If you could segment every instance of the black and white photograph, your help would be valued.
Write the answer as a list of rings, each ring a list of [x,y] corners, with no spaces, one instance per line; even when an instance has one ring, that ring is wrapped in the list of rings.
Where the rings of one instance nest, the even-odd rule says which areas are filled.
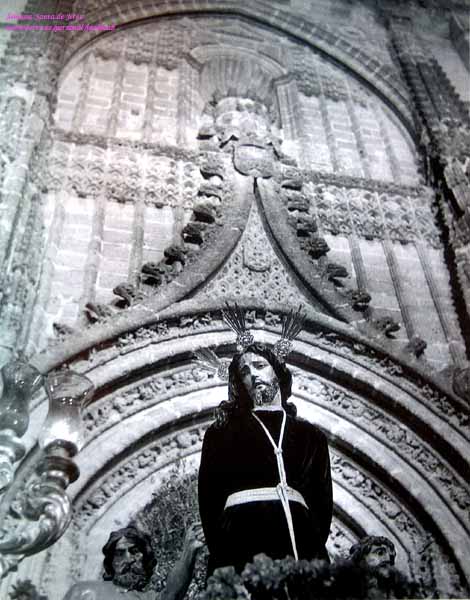
[[[1,600],[363,600],[470,598],[470,0],[2,0],[0,7],[0,596]]]

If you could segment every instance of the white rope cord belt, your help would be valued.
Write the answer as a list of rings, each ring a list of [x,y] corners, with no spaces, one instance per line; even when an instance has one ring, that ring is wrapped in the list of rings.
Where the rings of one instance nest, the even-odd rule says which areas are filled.
[[[280,499],[285,515],[290,536],[293,553],[296,560],[298,560],[298,556],[292,517],[289,500],[299,501],[298,497],[300,497],[302,505],[306,506],[305,501],[299,492],[294,490],[287,485],[286,475],[282,453],[282,445],[286,422],[286,413],[283,409],[283,416],[278,444],[276,445],[270,433],[264,424],[254,412],[252,414],[261,426],[273,447],[276,458],[279,473],[280,483],[274,488],[258,488],[261,490],[269,490],[270,495],[274,489],[277,498],[272,497],[268,499]],[[246,495],[255,495],[259,490],[254,489],[235,493],[229,496],[227,500],[226,507],[231,498],[240,494],[242,498]],[[244,499],[243,502],[256,501],[255,499],[252,500]],[[299,495],[294,499],[293,494]]]
[[[227,500],[224,509],[237,505],[253,502],[262,501],[279,501],[280,499],[278,488],[280,484],[276,487],[256,488],[232,493]],[[298,502],[308,509],[308,507],[302,495],[294,489],[289,487],[287,490],[287,496],[289,501]]]

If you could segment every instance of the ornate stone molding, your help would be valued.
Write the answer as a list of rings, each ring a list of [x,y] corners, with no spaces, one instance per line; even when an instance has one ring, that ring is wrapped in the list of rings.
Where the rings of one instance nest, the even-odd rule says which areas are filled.
[[[193,328],[200,330],[208,326],[208,330],[220,330],[220,301],[201,297],[196,301],[185,301],[163,310],[154,307],[152,298],[123,312],[110,322],[91,327],[70,339],[64,338],[58,345],[35,357],[34,362],[41,371],[47,371],[65,362],[71,363],[77,356],[86,357],[79,370],[83,369],[88,363],[87,356],[90,351],[91,364],[96,365],[108,361],[122,353],[163,341],[167,335],[181,337],[181,324],[186,335]],[[426,398],[434,410],[442,410],[443,416],[461,425],[468,423],[468,410],[463,410],[464,404],[450,389],[450,384],[445,374],[437,375],[408,354],[397,353],[393,340],[368,338],[350,326],[306,308],[308,328],[312,331],[316,343],[320,343],[326,348],[364,362],[376,364],[382,373],[398,378],[400,385],[410,386],[416,396]],[[241,301],[241,306],[266,319],[266,328],[279,326],[279,316],[286,308],[273,303],[269,310],[252,300]]]
[[[138,154],[145,154],[156,157],[165,157],[174,160],[180,160],[195,163],[199,160],[199,151],[182,148],[176,146],[152,143],[150,142],[141,142],[124,139],[117,139],[95,134],[89,134],[67,131],[57,128],[52,130],[52,138],[58,142],[66,144],[72,147],[87,146],[93,146],[99,149],[103,149],[109,152],[119,152],[120,149],[126,149],[130,152]]]
[[[334,453],[332,459],[332,465],[334,472],[334,481],[343,485],[362,503],[369,507],[373,511],[385,516],[388,525],[395,535],[406,548],[409,556],[411,574],[433,588],[439,587],[435,573],[437,565],[443,560],[448,564],[452,565],[452,589],[464,590],[465,588],[455,566],[454,562],[439,545],[433,535],[429,534],[413,514],[404,509],[398,498],[385,489],[382,484],[365,472],[346,457],[339,453]]]
[[[221,303],[228,297],[235,299],[242,298],[260,298],[268,302],[273,300],[287,306],[296,304],[303,295],[296,284],[273,249],[264,227],[259,209],[254,202],[244,233],[239,244],[221,271],[201,291],[206,297],[219,298]],[[309,301],[305,295],[305,302]]]
[[[405,243],[422,242],[434,248],[442,248],[442,243],[436,217],[437,208],[431,190],[425,188],[419,196],[408,194],[408,190],[384,192],[372,191],[360,187],[350,188],[322,183],[309,183],[304,186],[319,231],[335,235],[353,235],[365,239],[388,239]]]
[[[468,466],[459,466],[457,471],[451,469],[443,462],[435,448],[423,439],[423,428],[410,420],[410,425],[406,426],[386,409],[387,401],[380,406],[376,401],[368,401],[363,397],[352,394],[337,386],[310,374],[304,369],[295,368],[295,395],[311,402],[315,398],[315,403],[336,414],[346,421],[350,421],[376,437],[389,451],[397,453],[405,460],[413,462],[423,473],[427,480],[433,483],[434,487],[449,497],[449,504],[455,507],[455,511],[465,523],[468,519],[470,510],[470,498],[464,471]],[[87,412],[85,419],[87,426],[89,443],[131,417],[158,404],[163,412],[167,411],[165,402],[182,394],[190,394],[220,385],[220,380],[196,366],[179,368],[149,378],[137,385],[128,386],[123,390],[93,403]]]
[[[439,203],[441,216],[446,226],[446,240],[451,251],[450,267],[461,285],[454,287],[463,330],[468,329],[470,322],[470,275],[470,202],[465,191],[469,186],[470,120],[467,108],[457,94],[441,67],[434,58],[426,53],[424,45],[409,29],[406,23],[392,17],[390,23],[393,45],[415,103],[416,121],[420,128],[421,146],[426,157],[427,177],[439,190]]]
[[[395,194],[407,196],[413,198],[428,195],[432,193],[431,188],[422,185],[412,186],[375,180],[335,173],[328,173],[303,169],[300,174],[304,179],[306,183],[329,185],[340,188],[353,189],[362,189],[367,191],[393,195]]]
[[[433,568],[433,560],[439,560],[444,553],[432,535],[424,527],[417,516],[409,510],[403,508],[402,501],[381,482],[342,453],[334,450],[332,463],[335,484],[348,489],[359,505],[363,504],[374,513],[387,520],[387,525],[405,547],[415,576],[427,578],[427,584],[436,585]],[[199,451],[204,428],[194,427],[164,437],[116,466],[114,470],[101,477],[100,481],[82,493],[76,505],[78,513],[73,526],[78,531],[91,533],[95,525],[112,506],[116,496],[131,494],[133,489],[149,479],[153,474],[186,456]],[[367,527],[366,523],[356,522],[354,527]],[[458,586],[458,576],[454,584]],[[428,547],[432,544],[432,553]],[[427,546],[428,552],[423,549]]]
[[[309,260],[307,255],[299,252],[300,243],[288,224],[288,209],[304,212],[305,197],[296,189],[291,189],[291,184],[286,183],[284,188],[275,182],[258,181],[258,194],[270,231],[281,248],[289,263],[294,266],[296,274],[312,295],[327,313],[343,321],[350,322],[356,319],[346,299],[337,293],[333,284],[323,277],[322,265],[321,257],[330,249],[325,245],[325,251],[312,255],[312,260]],[[288,174],[284,171],[284,180],[289,182]],[[280,195],[283,202],[279,202]]]
[[[336,386],[324,383],[320,383],[316,377],[298,372],[294,380],[298,395],[306,400],[315,396],[317,403],[337,413],[341,418],[363,427],[365,431],[378,437],[384,445],[389,449],[415,465],[422,471],[428,481],[433,482],[435,489],[444,491],[449,498],[449,504],[455,507],[456,512],[460,514],[462,523],[467,522],[470,516],[470,490],[463,474],[449,469],[448,465],[444,462],[435,449],[425,442],[416,433],[413,426],[407,426],[378,407],[358,396],[354,397]]]

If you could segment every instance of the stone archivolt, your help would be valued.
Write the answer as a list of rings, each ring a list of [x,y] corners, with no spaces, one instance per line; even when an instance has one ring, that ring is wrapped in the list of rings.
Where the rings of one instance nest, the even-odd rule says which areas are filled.
[[[376,436],[391,450],[412,463],[419,464],[429,481],[433,481],[436,489],[444,490],[449,494],[456,511],[461,513],[462,522],[467,521],[470,503],[465,483],[459,476],[451,472],[446,464],[441,462],[435,451],[426,444],[419,441],[414,432],[387,415],[384,411],[370,405],[362,399],[355,398],[332,386],[319,383],[315,378],[304,376],[300,370],[296,375],[296,395],[308,401],[315,397],[317,404],[335,412],[347,421],[353,417],[355,425],[362,425],[367,432]],[[134,387],[129,387],[121,394],[101,400],[87,412],[86,420],[90,443],[111,428],[118,426],[121,422],[157,404],[162,404],[162,410],[167,411],[168,400],[182,393],[186,394],[220,385],[218,381],[197,367],[191,369],[181,368],[162,376],[154,377]]]
[[[393,342],[371,341],[349,326],[336,323],[329,318],[310,309],[306,328],[311,343],[332,356],[341,356],[374,371],[376,376],[384,377],[399,384],[402,389],[413,394],[415,401],[422,403],[454,427],[459,434],[466,436],[465,427],[470,420],[467,406],[447,388],[445,379],[431,378],[417,359],[413,360],[407,355],[394,354]],[[219,301],[215,298],[208,299],[200,298],[161,312],[159,321],[155,321],[155,314],[150,308],[136,307],[141,316],[146,315],[146,324],[131,330],[124,320],[121,324],[121,334],[116,323],[110,330],[111,322],[94,332],[101,335],[92,342],[85,336],[80,342],[77,335],[64,346],[57,346],[55,352],[37,357],[36,362],[41,370],[49,369],[63,362],[71,364],[79,357],[89,353],[88,360],[76,362],[80,370],[105,366],[121,356],[125,357],[136,351],[152,348],[159,349],[160,345],[205,331],[216,333],[225,330],[220,317]],[[280,327],[280,316],[283,312],[283,305],[274,306],[271,312],[253,300],[247,306],[247,321],[252,325],[270,332]]]
[[[159,421],[152,440],[145,442],[145,434],[142,439],[143,445],[134,443],[134,452],[128,457],[125,445],[118,451],[114,441],[123,437],[118,432],[122,427],[135,429],[137,414],[127,412],[129,406],[128,400],[121,404],[121,420],[111,427],[115,432],[89,439],[89,454],[86,450],[83,459],[86,463],[85,479],[76,497],[77,514],[75,524],[75,536],[80,531],[87,539],[91,539],[95,530],[100,535],[101,521],[110,519],[116,499],[126,497],[135,508],[135,501],[142,502],[137,495],[132,503],[133,491],[148,482],[154,474],[175,462],[199,452],[203,431],[207,423],[207,417],[200,413],[204,420],[196,425],[187,423],[183,414],[192,406],[190,398],[205,379],[198,374],[198,368],[189,371],[180,370],[168,375],[168,380],[174,382],[167,391],[176,401],[183,389],[187,400],[186,404],[174,405],[177,411],[172,417],[172,409]],[[336,450],[333,454],[334,477],[341,509],[344,488],[355,498],[356,503],[379,518],[387,514],[387,534],[398,540],[410,563],[412,571],[432,584],[439,561],[449,562],[439,543],[430,537],[421,523],[419,515],[402,508],[401,490],[389,491],[389,482],[384,486],[380,472],[372,476],[367,472],[376,468],[370,462],[365,470],[357,464],[357,458]],[[306,380],[303,375],[299,381],[300,396],[304,394],[307,402],[311,402],[313,390],[320,407],[324,401],[329,411],[333,401],[334,411],[338,404],[344,406],[350,417],[353,407],[354,425],[375,420],[374,410],[365,400],[365,405],[359,410],[363,400],[352,398],[326,383],[319,383],[318,378],[312,379],[313,389],[307,389]],[[106,446],[109,442],[114,446],[112,462],[104,468],[89,464],[95,443],[99,443],[106,456]],[[144,392],[149,397],[149,389],[158,395],[162,384],[154,384],[150,381],[140,385],[140,391],[129,389],[125,392],[127,398],[140,396]],[[85,573],[78,568],[79,560],[74,566],[75,576],[95,576],[89,570],[97,567],[89,560]],[[347,527],[353,531],[367,530],[367,524],[359,520],[352,524],[348,519]],[[176,425],[176,431],[170,434],[166,433],[165,418]],[[147,401],[144,409],[147,421],[152,413],[148,413],[149,406]],[[333,445],[340,445],[342,440],[335,435]],[[160,417],[165,406],[164,394],[161,401]],[[217,394],[211,396],[217,402],[221,393],[217,390]],[[412,440],[413,433],[408,430],[404,433]],[[92,474],[95,467],[100,479]],[[452,585],[459,586],[457,576]],[[337,516],[342,523],[341,511]],[[196,400],[194,407],[202,405]],[[378,435],[384,435],[384,431],[380,429]],[[389,460],[396,461],[393,454]],[[416,464],[421,464],[421,455]],[[103,405],[104,398],[99,403]]]

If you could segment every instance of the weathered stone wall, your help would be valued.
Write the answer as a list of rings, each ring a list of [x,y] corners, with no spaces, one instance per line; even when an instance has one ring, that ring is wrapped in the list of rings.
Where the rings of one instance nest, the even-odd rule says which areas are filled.
[[[53,322],[71,327],[86,319],[83,312],[88,303],[108,303],[116,299],[111,291],[122,282],[138,283],[142,264],[161,261],[165,248],[181,242],[182,230],[189,220],[202,178],[196,164],[197,148],[206,148],[197,135],[205,121],[204,107],[214,94],[254,95],[275,106],[282,147],[307,179],[303,191],[310,205],[307,211],[331,248],[328,259],[346,268],[348,288],[366,290],[371,294],[370,320],[393,319],[402,329],[395,335],[404,347],[417,336],[427,342],[426,358],[439,369],[464,360],[464,350],[452,301],[431,189],[423,187],[416,147],[409,133],[389,108],[346,71],[308,48],[260,27],[221,17],[173,20],[169,23],[147,25],[99,42],[61,80],[54,119],[55,137],[49,157],[49,193],[46,207],[50,220],[47,248],[49,268],[42,281],[30,343],[40,349],[53,333]],[[383,34],[383,27],[374,21],[375,40]],[[372,15],[354,17],[370,24]],[[119,148],[117,139],[125,140],[124,149]],[[332,25],[340,17],[330,14]],[[381,58],[392,68],[392,59]],[[174,160],[183,153],[188,160]],[[111,148],[108,139],[116,139]],[[320,20],[325,25],[326,12]]]

